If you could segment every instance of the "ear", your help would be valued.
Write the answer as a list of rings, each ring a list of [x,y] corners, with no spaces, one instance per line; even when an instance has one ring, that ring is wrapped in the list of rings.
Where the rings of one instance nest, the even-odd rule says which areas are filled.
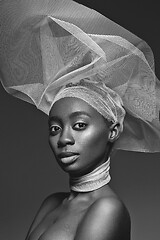
[[[120,134],[120,124],[118,123],[117,122],[114,126],[114,124],[110,126],[109,134],[108,139],[108,141],[113,142],[119,138]]]

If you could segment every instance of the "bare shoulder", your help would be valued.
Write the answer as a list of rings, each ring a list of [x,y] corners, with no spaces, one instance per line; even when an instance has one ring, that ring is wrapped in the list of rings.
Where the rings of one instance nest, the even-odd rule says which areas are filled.
[[[60,193],[55,193],[51,194],[45,198],[40,206],[39,210],[38,211],[35,216],[33,221],[28,232],[26,239],[27,240],[29,235],[38,225],[47,214],[51,211],[52,211],[57,208],[68,195],[68,193],[64,192],[58,192]]]
[[[122,201],[115,197],[104,197],[95,201],[88,210],[78,228],[77,235],[75,240],[86,239],[90,240],[99,239],[99,240],[104,239],[116,240],[118,239],[129,240],[130,238],[130,217],[128,212]]]
[[[122,219],[122,217],[124,221],[124,218],[129,221],[130,221],[130,217],[127,209],[121,200],[116,197],[105,197],[98,199],[91,207],[90,212],[94,212],[101,215],[102,214],[107,217],[108,216],[112,217],[111,216]]]

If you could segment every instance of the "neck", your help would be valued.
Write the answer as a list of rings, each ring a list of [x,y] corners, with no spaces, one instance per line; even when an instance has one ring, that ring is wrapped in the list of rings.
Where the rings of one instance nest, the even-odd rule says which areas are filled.
[[[70,177],[70,187],[71,191],[78,192],[88,192],[93,191],[100,188],[105,185],[109,182],[111,178],[109,173],[110,165],[110,158],[108,158],[108,160],[96,168],[91,172],[85,175],[78,177]]]

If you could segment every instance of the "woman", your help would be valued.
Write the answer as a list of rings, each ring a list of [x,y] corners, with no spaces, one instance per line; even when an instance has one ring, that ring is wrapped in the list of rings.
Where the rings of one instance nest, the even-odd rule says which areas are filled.
[[[152,53],[149,47],[140,39],[96,12],[70,1],[49,2],[45,7],[41,2],[37,3],[21,1],[18,11],[15,7],[16,3],[13,3],[15,11],[7,8],[8,0],[1,15],[3,37],[1,43],[1,55],[3,62],[1,67],[3,75],[3,85],[8,92],[31,103],[35,104],[37,108],[49,115],[50,145],[59,164],[65,171],[69,173],[71,192],[54,194],[45,200],[30,229],[27,239],[117,239],[130,239],[130,221],[128,213],[124,206],[108,185],[109,179],[109,159],[112,148],[139,151],[158,151],[160,146],[159,115],[158,81],[155,79]]]
[[[56,101],[50,111],[49,120],[49,142],[58,163],[64,171],[68,173],[70,177],[70,185],[71,191],[68,193],[57,193],[50,196],[43,203],[29,231],[27,239],[115,239],[130,239],[130,220],[128,212],[120,200],[107,184],[110,180],[109,172],[110,154],[113,142],[117,139],[120,133],[120,124],[110,124],[99,112],[83,100],[73,97],[66,97]],[[70,88],[68,94],[71,95]]]

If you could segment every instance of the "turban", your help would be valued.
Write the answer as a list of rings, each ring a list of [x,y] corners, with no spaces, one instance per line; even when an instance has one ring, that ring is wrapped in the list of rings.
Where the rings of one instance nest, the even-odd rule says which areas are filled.
[[[118,139],[115,148],[120,149],[134,151],[151,152],[160,151],[160,124],[159,119],[160,101],[159,80],[156,78],[154,70],[154,60],[151,48],[141,39],[99,13],[75,2],[70,0],[61,0],[57,1],[51,0],[32,0],[28,1],[24,0],[5,0],[0,3],[0,79],[6,91],[12,95],[33,104],[39,109],[48,114],[53,104],[59,95],[81,87],[85,96],[94,91],[98,103],[97,110],[107,117],[114,121],[124,121],[124,128],[120,138]],[[83,79],[89,88],[80,84]],[[69,88],[68,84],[76,85]],[[94,101],[94,108],[96,101]]]
[[[125,111],[122,105],[123,105],[122,101],[118,94],[109,88],[104,84],[99,84],[93,83],[88,79],[84,79],[79,82],[80,83],[74,84],[68,84],[58,92],[53,101],[51,106],[60,99],[67,97],[73,97],[78,98],[86,102],[99,112],[103,117],[113,124],[119,123],[120,124],[120,128],[119,129],[121,133],[123,130],[123,122],[125,115]]]

